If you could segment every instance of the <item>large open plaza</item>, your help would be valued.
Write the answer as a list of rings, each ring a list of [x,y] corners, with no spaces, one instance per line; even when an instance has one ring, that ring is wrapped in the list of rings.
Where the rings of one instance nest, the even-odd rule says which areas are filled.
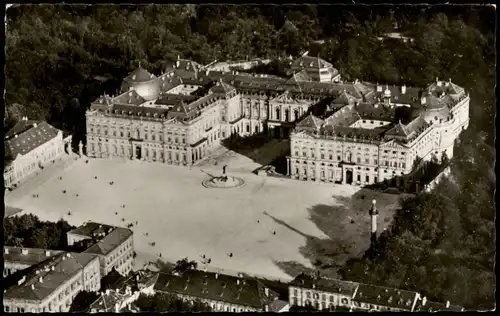
[[[144,263],[159,259],[174,261],[184,257],[200,262],[202,254],[211,259],[209,269],[224,269],[289,279],[290,277],[278,267],[277,262],[295,262],[311,268],[311,263],[301,253],[300,249],[304,247],[308,235],[322,239],[332,238],[331,228],[328,237],[312,219],[318,216],[310,211],[317,205],[335,206],[342,197],[348,198],[358,191],[359,187],[305,182],[237,172],[228,167],[227,174],[244,180],[243,186],[232,188],[208,188],[202,185],[203,181],[222,174],[222,165],[186,168],[137,161],[90,159],[82,158],[56,170],[33,185],[26,184],[21,195],[17,190],[6,194],[6,205],[24,210],[18,214],[33,213],[43,220],[56,221],[62,217],[73,225],[79,225],[86,221],[94,221],[112,225],[124,226],[133,223],[135,249],[137,254],[136,268],[142,267]],[[369,231],[369,218],[367,210],[359,210],[352,217],[367,217],[358,223]],[[359,230],[339,229],[338,240],[351,239],[348,234],[359,234]],[[343,214],[338,214],[341,218],[327,220],[343,225],[348,225],[348,218]],[[329,217],[337,217],[330,213]]]

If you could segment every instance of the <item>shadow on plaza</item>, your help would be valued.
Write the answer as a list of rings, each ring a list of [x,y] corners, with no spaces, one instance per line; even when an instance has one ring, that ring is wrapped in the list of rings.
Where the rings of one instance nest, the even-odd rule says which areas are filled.
[[[289,144],[288,140],[279,140],[269,137],[267,133],[264,132],[244,137],[239,136],[238,134],[234,134],[221,142],[224,147],[249,158],[253,161],[263,166],[270,165],[274,165],[278,173],[286,173],[286,160],[285,156],[289,154]]]
[[[315,271],[320,271],[323,276],[334,278],[339,278],[338,271],[349,259],[363,257],[370,246],[370,217],[368,211],[371,206],[371,199],[377,199],[377,204],[381,214],[379,221],[387,225],[389,216],[399,207],[399,198],[389,194],[382,194],[371,190],[363,189],[354,194],[351,198],[335,197],[337,204],[332,206],[323,204],[313,206],[308,210],[310,219],[322,233],[328,237],[322,239],[303,232],[284,221],[271,215],[265,214],[277,223],[304,237],[306,241],[305,245],[299,248],[300,254],[311,263],[312,267],[308,267],[295,261],[277,261],[273,262],[283,271],[293,277],[303,272],[309,273]]]

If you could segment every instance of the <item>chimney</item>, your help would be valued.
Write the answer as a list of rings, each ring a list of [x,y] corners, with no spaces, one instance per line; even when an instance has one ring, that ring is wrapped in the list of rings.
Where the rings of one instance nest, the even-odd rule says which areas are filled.
[[[41,275],[39,278],[39,282],[42,283],[43,283],[43,278]]]
[[[4,248],[4,254],[9,254],[9,249],[8,248]]]
[[[37,123],[35,123],[34,122],[33,127],[37,127]]]
[[[28,249],[23,248],[22,251],[22,255],[27,255],[28,253]]]
[[[115,303],[115,312],[118,313],[120,308],[120,304],[118,303],[119,302]]]
[[[34,284],[31,284],[31,289],[34,290],[35,289]]]
[[[218,273],[216,273],[215,276],[216,279],[218,279]]]
[[[269,290],[266,286],[264,289],[266,297],[269,297]]]
[[[406,87],[404,84],[401,88],[401,93],[404,94],[406,93]]]
[[[269,311],[269,307],[266,303],[265,308],[265,312],[268,312]]]
[[[375,91],[379,92],[382,92],[382,86],[377,84],[377,90]]]
[[[51,266],[51,271],[54,271],[55,269],[55,267],[53,266]]]
[[[180,67],[180,60],[177,60],[176,63],[176,68]]]
[[[422,302],[422,306],[425,306],[427,302],[427,298],[425,297],[423,297]]]
[[[46,250],[45,252],[45,256],[49,257],[50,255],[50,250]]]
[[[440,81],[439,80],[437,76],[436,79],[437,86],[442,86],[442,82]]]
[[[240,283],[240,280],[238,278],[237,280],[237,285],[241,284]]]
[[[106,289],[106,293],[105,291],[106,295],[108,295],[110,294],[110,290],[108,289]]]
[[[446,301],[446,308],[449,308],[450,306],[450,301]]]

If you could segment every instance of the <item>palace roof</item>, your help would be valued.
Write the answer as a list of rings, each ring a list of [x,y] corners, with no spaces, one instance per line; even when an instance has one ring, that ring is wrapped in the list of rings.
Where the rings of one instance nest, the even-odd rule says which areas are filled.
[[[325,122],[321,119],[317,117],[312,114],[310,114],[307,116],[296,125],[296,128],[300,130],[301,129],[308,129],[313,128],[311,129],[319,130],[324,123]]]
[[[337,98],[334,99],[332,103],[335,104],[349,105],[361,101],[361,98],[358,98],[353,96],[348,93],[346,89],[345,89],[341,91]]]
[[[70,253],[67,252],[58,254],[43,261],[36,265],[17,272],[4,280],[7,286],[5,286],[4,299],[17,299],[41,301],[53,293],[61,286],[72,278],[92,261],[98,258],[96,254],[76,253]]]
[[[4,145],[5,153],[9,153],[14,160],[19,155],[25,155],[38,147],[55,138],[60,131],[44,121],[34,121],[25,119],[19,122],[7,133]]]
[[[366,284],[360,284],[353,298],[354,301],[395,308],[411,311],[415,302],[418,297],[418,293],[410,291],[396,289]]]
[[[412,105],[415,103],[420,103],[421,89],[413,87],[404,87],[405,91],[403,94],[403,87],[396,86],[392,85],[389,85],[385,87],[382,86],[380,90],[375,92],[376,98],[382,101],[386,89],[389,90],[391,97],[391,103]]]
[[[162,291],[177,294],[224,302],[261,309],[267,304],[271,303],[278,295],[269,289],[269,297],[266,297],[263,284],[256,280],[249,278],[241,278],[233,276],[195,270],[188,270],[179,275],[163,273],[159,273],[158,280],[153,288],[157,291]]]
[[[139,66],[126,77],[124,79],[125,81],[132,82],[146,82],[155,79],[156,77],[143,68]]]
[[[235,87],[231,86],[233,85],[228,84],[221,79],[215,83],[217,84],[208,90],[211,91],[213,93],[225,95],[235,90]]]
[[[392,136],[407,137],[409,134],[404,125],[399,121],[395,126],[386,132],[386,135]]]
[[[335,293],[340,294],[347,296],[353,296],[355,292],[359,285],[358,283],[354,282],[325,278],[324,277],[316,278],[302,273],[289,283],[290,285],[296,287],[310,289],[314,289],[331,293]]]
[[[316,70],[332,67],[332,64],[318,57],[314,57],[305,55],[307,56],[302,56],[292,62],[291,69],[318,69]]]

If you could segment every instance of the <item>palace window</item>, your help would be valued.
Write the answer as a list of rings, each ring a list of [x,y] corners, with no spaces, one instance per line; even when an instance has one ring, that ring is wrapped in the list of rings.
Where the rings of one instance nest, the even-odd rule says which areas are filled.
[[[341,160],[341,156],[338,155],[337,158],[338,162],[339,161]]]
[[[361,158],[359,157],[357,157],[357,163],[361,163]]]
[[[376,159],[374,159],[374,164],[377,165],[378,164],[378,160]]]
[[[311,292],[306,292],[306,296],[309,300],[311,297]]]
[[[324,159],[325,157],[324,153],[321,153],[321,159]]]
[[[295,156],[299,156],[299,152],[297,151],[295,151]]]
[[[303,152],[303,157],[306,157],[307,155],[307,154],[304,150]]]
[[[369,164],[369,159],[367,158],[365,158],[365,163],[368,164]]]

